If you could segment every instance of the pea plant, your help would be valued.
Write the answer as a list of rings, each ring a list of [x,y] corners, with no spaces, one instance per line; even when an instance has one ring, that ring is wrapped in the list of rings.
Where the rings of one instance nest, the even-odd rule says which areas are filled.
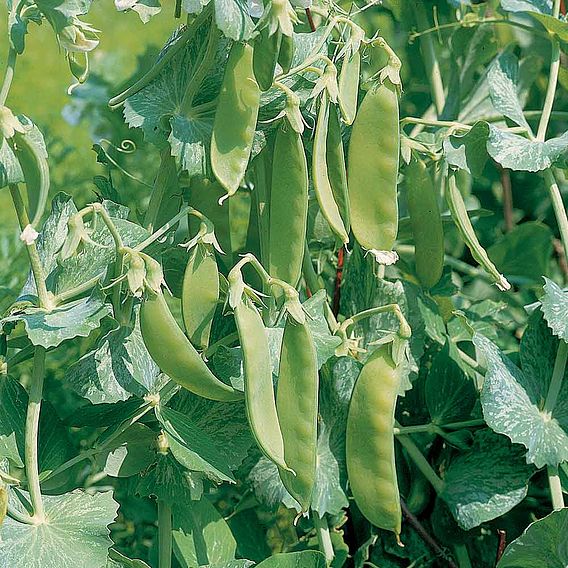
[[[522,568],[568,566],[566,492],[568,488],[568,302],[568,219],[562,196],[567,190],[568,25],[562,0],[391,0],[368,4],[319,0],[177,0],[120,0],[105,8],[107,21],[139,17],[150,29],[159,18],[170,22],[170,37],[159,53],[120,86],[90,68],[101,48],[98,28],[88,22],[92,0],[8,0],[5,75],[0,87],[0,188],[19,227],[17,245],[3,247],[0,334],[0,566],[7,568],[286,568],[397,567]],[[9,96],[29,39],[40,25],[52,27],[60,57],[68,63],[69,100],[98,111],[86,117],[97,134],[93,148],[101,171],[88,192],[57,192],[49,129],[21,113],[21,100]],[[19,270],[19,250],[26,254],[25,270]],[[40,108],[41,92],[29,97]]]

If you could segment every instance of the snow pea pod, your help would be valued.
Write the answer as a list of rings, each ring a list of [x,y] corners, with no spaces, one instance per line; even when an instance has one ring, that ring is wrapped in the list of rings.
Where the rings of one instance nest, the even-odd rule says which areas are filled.
[[[349,238],[345,227],[337,204],[334,197],[333,192],[328,173],[327,154],[327,139],[329,110],[329,100],[325,92],[321,100],[318,114],[313,148],[312,167],[312,173],[314,188],[321,212],[333,231],[343,243],[347,243]]]
[[[40,221],[46,205],[49,191],[50,183],[49,167],[47,161],[47,152],[29,135],[24,133],[16,132],[13,138],[13,143],[12,148],[22,170],[24,177],[28,199],[29,215],[32,218],[31,223],[36,228]]]
[[[277,408],[284,441],[284,455],[287,463],[297,475],[280,469],[280,477],[287,490],[298,502],[305,512],[310,506],[316,475],[317,449],[317,424],[319,379],[315,346],[309,326],[305,324],[298,324],[288,317],[285,325],[280,357],[277,397]]]
[[[467,246],[473,257],[479,264],[491,277],[496,286],[502,291],[506,291],[512,288],[510,284],[493,263],[479,241],[475,232],[467,211],[464,201],[456,182],[456,176],[452,171],[448,177],[448,181],[446,189],[446,200],[448,204],[452,218],[463,240]]]
[[[249,45],[237,42],[232,46],[227,63],[214,121],[211,143],[211,165],[216,178],[230,196],[235,193],[243,179],[251,153],[260,101],[260,90],[253,73],[253,48]]]
[[[143,339],[147,349],[152,358],[164,373],[186,389],[202,397],[218,401],[234,401],[242,399],[242,394],[215,377],[178,325],[168,307],[163,294],[159,293],[155,296],[147,299],[142,303],[140,311],[140,326]]]
[[[328,170],[328,175],[334,198],[338,206],[340,214],[347,232],[350,230],[350,215],[347,177],[345,159],[341,130],[341,126],[337,110],[333,105],[329,111],[326,155]]]
[[[401,509],[395,461],[394,434],[394,415],[401,377],[400,373],[391,356],[389,345],[383,345],[374,351],[364,365],[354,387],[349,407],[346,434],[346,460],[350,486],[356,502],[362,513],[371,523],[380,528],[392,531],[398,536],[401,531]]]
[[[357,108],[360,75],[361,59],[359,51],[355,51],[350,57],[345,57],[339,75],[339,94],[338,101],[342,116],[347,125],[351,125],[355,119]]]
[[[283,437],[278,418],[274,393],[268,339],[264,325],[258,312],[249,300],[244,300],[237,304],[234,311],[237,328],[243,354],[245,402],[249,424],[259,447],[266,457],[282,468],[288,470],[285,460]]]
[[[204,349],[208,346],[213,318],[219,299],[219,274],[213,246],[209,244],[199,243],[191,250],[185,272],[182,287],[182,316],[187,334],[192,342],[196,347]]]
[[[391,251],[395,242],[398,226],[397,181],[399,157],[399,117],[398,98],[395,86],[386,79],[382,84],[374,85],[366,94],[361,104],[354,122],[348,152],[348,180],[352,230],[358,242],[363,248],[373,251]]]
[[[253,67],[255,77],[262,91],[266,91],[270,89],[273,83],[274,76],[279,53],[282,39],[281,31],[277,31],[269,36],[269,28],[264,28],[256,39],[254,44]]]
[[[293,34],[292,36],[282,35],[281,43],[278,58],[278,62],[282,69],[284,73],[288,73],[291,68],[293,60],[295,48],[294,39]]]
[[[407,201],[415,248],[416,273],[420,282],[425,288],[430,288],[438,282],[443,272],[444,260],[444,237],[443,228],[436,190],[428,171],[423,161],[413,158],[406,170],[406,177]]]
[[[272,179],[270,199],[269,232],[269,271],[272,276],[284,280],[295,287],[300,277],[306,233],[308,208],[308,173],[306,157],[301,137],[287,122],[283,127],[279,128],[276,135],[272,165]]]

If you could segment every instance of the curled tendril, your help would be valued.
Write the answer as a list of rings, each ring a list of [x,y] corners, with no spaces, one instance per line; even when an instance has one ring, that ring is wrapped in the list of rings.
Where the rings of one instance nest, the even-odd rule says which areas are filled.
[[[129,172],[124,168],[109,154],[108,149],[104,147],[104,144],[116,151],[123,154],[131,154],[136,151],[137,148],[135,143],[131,140],[127,139],[121,141],[120,146],[117,146],[110,141],[102,137],[99,141],[98,145],[107,160],[122,173],[129,178],[149,188],[153,187],[142,179]]]
[[[99,144],[102,146],[103,143],[108,145],[108,148],[112,148],[112,149],[125,154],[129,154],[134,153],[137,149],[136,143],[129,139],[125,139],[120,142],[120,146],[117,146],[109,140],[105,138],[100,138]]]

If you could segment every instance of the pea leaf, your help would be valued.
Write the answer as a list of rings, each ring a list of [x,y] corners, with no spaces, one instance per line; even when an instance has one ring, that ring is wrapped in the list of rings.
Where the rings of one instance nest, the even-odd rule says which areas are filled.
[[[217,27],[222,31],[225,36],[236,41],[249,40],[254,29],[254,25],[249,15],[248,10],[247,2],[243,0],[213,0],[215,5],[215,18]]]
[[[568,530],[568,508],[563,508],[529,525],[522,535],[509,544],[497,565],[497,568],[516,568],[522,566],[529,566],[533,568],[554,568],[568,565],[568,549],[566,545],[565,535]]]
[[[476,123],[465,135],[452,135],[445,139],[443,143],[443,148],[446,159],[450,165],[467,171],[473,175],[480,176],[488,158],[488,155],[486,147],[489,134],[489,125],[485,122],[481,121]]]
[[[538,172],[551,167],[568,152],[568,132],[544,142],[528,139],[520,135],[503,130],[490,123],[490,133],[487,145],[487,150],[493,159],[499,163],[505,168],[518,171]]]
[[[194,501],[181,504],[173,508],[173,542],[175,555],[183,568],[191,568],[206,565],[216,566],[233,560],[236,552],[236,542],[229,527],[218,511],[204,496],[198,501]]]
[[[508,49],[495,58],[488,71],[488,80],[490,96],[495,109],[518,125],[523,127],[528,128],[528,124],[524,116],[517,94],[518,72],[518,58]]]
[[[43,495],[46,519],[44,523],[37,525],[24,524],[7,517],[2,527],[2,542],[0,546],[0,553],[4,563],[12,568],[75,568],[79,566],[106,566],[108,550],[112,544],[107,526],[112,523],[117,513],[118,505],[114,500],[111,492],[98,492],[91,495],[82,491],[78,491],[57,496]]]
[[[6,140],[3,138],[0,144],[0,189],[5,187],[12,183],[19,183],[24,181],[24,179],[20,164]]]
[[[64,0],[60,1],[48,0],[38,0],[35,3],[41,12],[49,22],[57,33],[61,31],[66,26],[72,23],[74,17],[86,14],[89,10],[93,0]]]
[[[141,560],[137,559],[130,559],[114,549],[110,549],[109,553],[109,557],[107,561],[106,568],[150,568],[146,563]]]
[[[527,465],[523,458],[524,452],[521,446],[511,444],[506,437],[485,429],[475,433],[473,445],[470,450],[459,454],[453,458],[444,477],[444,488],[441,495],[459,524],[465,530],[469,530],[506,513],[521,501],[527,495],[529,479],[535,471],[534,467]]]
[[[560,288],[557,284],[545,277],[544,278],[545,282],[544,289],[545,294],[541,299],[541,307],[544,317],[553,333],[564,341],[568,341],[568,294]]]
[[[99,339],[96,346],[72,365],[67,372],[66,379],[74,390],[94,404],[109,403],[127,400],[130,396],[135,395],[142,397],[150,392],[155,392],[155,387],[160,375],[160,370],[150,356],[146,348],[141,335],[137,310],[136,312],[135,327],[119,327],[110,331]]]
[[[549,266],[553,251],[553,235],[549,227],[541,223],[535,222],[528,222],[517,226],[511,231],[503,236],[488,249],[488,254],[500,271],[511,281],[519,285],[529,285],[541,282],[542,275],[549,273]],[[527,259],[532,259],[528,263]]]
[[[40,308],[30,307],[16,314],[0,320],[0,324],[22,321],[26,329],[26,333],[33,344],[47,349],[58,346],[65,341],[77,337],[87,337],[93,330],[98,328],[102,319],[111,313],[110,307],[105,303],[100,291],[96,291],[87,298],[83,298],[55,308],[49,312]]]
[[[526,461],[540,467],[547,465],[556,465],[568,458],[568,385],[565,380],[551,416],[542,409],[550,381],[551,371],[557,348],[557,342],[543,322],[539,313],[535,312],[532,317],[521,346],[522,370],[517,367],[490,341],[478,333],[473,339],[475,345],[483,354],[487,362],[487,372],[481,394],[481,402],[485,421],[495,432],[507,435],[513,442],[523,444],[527,449]]]
[[[257,565],[260,568],[325,568],[327,565],[325,557],[322,553],[318,551],[307,550],[305,551],[286,553],[281,553],[273,555]]]
[[[535,12],[547,14],[552,14],[552,0],[501,0],[500,3],[502,9],[511,12]]]

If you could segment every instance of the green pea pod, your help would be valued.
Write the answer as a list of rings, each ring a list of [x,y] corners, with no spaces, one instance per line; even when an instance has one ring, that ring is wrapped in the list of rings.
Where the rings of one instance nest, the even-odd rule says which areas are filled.
[[[329,103],[327,95],[325,93],[322,97],[318,114],[313,147],[312,168],[312,173],[314,188],[321,212],[335,234],[340,238],[343,243],[347,243],[349,238],[345,227],[337,204],[334,197],[328,173],[327,154],[327,140],[329,109]]]
[[[264,28],[256,39],[254,44],[253,67],[255,77],[262,92],[270,89],[272,85],[281,44],[282,36],[281,32],[277,31],[270,36],[268,28]]]
[[[178,325],[168,307],[163,294],[159,294],[143,302],[140,311],[140,324],[142,336],[147,349],[152,358],[164,373],[186,389],[205,398],[218,401],[234,401],[242,399],[242,394],[215,377]]]
[[[392,531],[398,536],[401,531],[401,509],[395,461],[394,434],[394,416],[401,375],[391,356],[389,345],[383,345],[374,351],[364,365],[354,387],[349,407],[346,432],[346,460],[350,486],[355,500],[362,513],[371,523],[380,528]]]
[[[349,57],[345,57],[339,75],[339,94],[338,101],[342,116],[346,124],[350,125],[354,122],[357,110],[358,95],[360,75],[361,58],[358,50]]]
[[[373,251],[391,251],[395,242],[398,226],[397,181],[399,157],[399,120],[398,97],[394,86],[387,80],[383,83],[372,87],[366,94],[360,107],[353,125],[348,154],[348,179],[352,230],[358,242],[363,248]]]
[[[301,136],[293,130],[288,122],[283,128],[279,128],[276,136],[272,166],[272,180],[269,221],[270,225],[269,248],[269,271],[272,276],[283,280],[294,286],[298,283],[301,273],[303,254],[305,244],[308,207],[308,172],[306,158]]]
[[[511,286],[507,280],[498,270],[489,257],[487,253],[480,243],[475,232],[470,219],[462,196],[457,185],[455,175],[452,171],[449,176],[447,185],[446,198],[453,220],[463,240],[474,258],[493,280],[496,286],[502,291],[510,290]]]
[[[40,221],[46,206],[50,184],[50,177],[46,151],[33,139],[31,135],[16,132],[13,138],[13,143],[12,148],[17,159],[21,167],[26,185],[28,199],[29,215],[31,219],[31,225],[37,227]]]
[[[432,487],[430,483],[418,469],[414,466],[411,466],[413,478],[408,496],[406,502],[408,509],[415,516],[422,514],[432,500]]]
[[[317,428],[319,380],[317,362],[317,356],[311,331],[307,324],[298,324],[289,317],[285,323],[280,359],[277,398],[277,408],[284,441],[284,455],[287,463],[297,475],[280,469],[280,476],[285,487],[301,506],[303,511],[309,510],[316,476],[317,448]]]
[[[8,499],[7,487],[5,483],[0,479],[0,527],[5,519],[7,513]]]
[[[327,139],[327,152],[326,152],[328,171],[328,175],[334,198],[338,206],[340,214],[347,232],[350,230],[350,217],[348,189],[346,168],[340,121],[336,108],[332,105],[329,112],[329,117]]]
[[[267,334],[261,318],[255,307],[247,300],[239,302],[235,308],[235,318],[243,355],[245,399],[248,419],[253,434],[261,451],[278,466],[284,469],[289,469],[285,461],[283,437],[278,418],[273,386],[269,347]]]
[[[251,153],[260,101],[260,90],[253,73],[253,48],[249,45],[236,42],[232,46],[227,63],[214,121],[211,143],[211,165],[216,178],[230,196],[235,193],[243,179]]]
[[[187,335],[195,346],[204,349],[208,346],[213,318],[219,299],[219,273],[213,245],[198,243],[192,250],[185,270],[182,288],[182,315]]]
[[[288,73],[291,68],[293,60],[295,49],[294,37],[292,36],[283,35],[281,40],[280,49],[278,57],[278,62],[282,69],[284,73]]]
[[[444,236],[443,227],[436,190],[428,171],[423,161],[413,158],[406,170],[406,177],[407,201],[415,248],[416,272],[420,282],[425,288],[430,288],[436,284],[442,275],[444,263]]]
[[[231,217],[230,213],[231,209],[231,200],[226,200],[219,204],[220,198],[224,196],[225,192],[218,182],[206,179],[200,176],[193,176],[190,183],[189,204],[204,215],[214,224],[215,234],[224,254],[220,259],[227,268],[232,267],[232,253],[233,247],[231,235]],[[201,222],[197,217],[190,215],[188,219],[191,234],[197,234]]]

